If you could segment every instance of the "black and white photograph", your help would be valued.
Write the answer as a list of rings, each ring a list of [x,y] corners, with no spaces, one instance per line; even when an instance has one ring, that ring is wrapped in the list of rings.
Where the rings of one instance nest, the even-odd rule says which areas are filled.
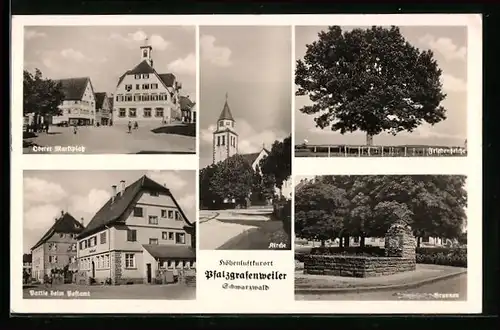
[[[31,170],[23,172],[23,299],[140,299],[191,300],[196,298],[196,171],[156,171],[44,170]]]
[[[462,157],[467,155],[467,51],[468,47],[467,26],[295,26],[295,157]],[[469,109],[477,112],[481,109]]]
[[[73,154],[196,154],[196,26],[90,26],[28,26],[24,28],[23,115],[23,154]]]
[[[295,300],[342,300],[359,301],[422,300],[467,301],[467,176],[458,175],[326,175],[295,177],[294,221],[295,241]]]
[[[200,26],[200,126],[199,221],[200,249],[211,250],[290,250],[291,210],[291,139],[292,83],[291,26]]]

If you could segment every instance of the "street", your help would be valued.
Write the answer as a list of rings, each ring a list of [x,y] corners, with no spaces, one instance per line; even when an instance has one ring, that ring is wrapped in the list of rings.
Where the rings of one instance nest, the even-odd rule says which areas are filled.
[[[351,300],[349,301],[364,300],[376,301],[385,300],[467,300],[467,274],[463,274],[458,276],[423,285],[417,288],[405,290],[399,290],[377,291],[339,293],[313,294],[295,294],[295,300]],[[430,294],[437,294],[431,297]],[[458,298],[454,296],[458,293]]]
[[[23,148],[25,153],[52,153],[45,151],[36,151],[28,144],[33,144],[44,147],[69,146],[81,146],[85,147],[85,153],[98,154],[109,153],[114,154],[147,153],[195,153],[196,147],[196,137],[179,134],[155,133],[151,131],[152,127],[140,127],[129,134],[127,127],[122,125],[114,126],[102,126],[98,127],[86,126],[78,127],[78,131],[74,135],[72,127],[63,127],[51,126],[48,133],[37,133],[37,137],[23,139],[26,145]]]
[[[99,286],[101,285],[90,286],[71,284],[64,284],[45,287],[44,285],[40,285],[29,287],[23,289],[23,298],[26,299],[152,299],[175,300],[192,300],[196,298],[196,287],[182,284],[154,285],[137,284],[131,285],[107,286]],[[68,296],[68,291],[72,293],[73,296]]]

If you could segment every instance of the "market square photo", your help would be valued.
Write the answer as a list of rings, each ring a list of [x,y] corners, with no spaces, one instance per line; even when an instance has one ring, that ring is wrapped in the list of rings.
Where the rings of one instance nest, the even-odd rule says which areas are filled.
[[[295,157],[459,157],[467,155],[467,101],[468,97],[467,78],[467,26],[339,26],[296,26],[295,109]],[[481,109],[469,109],[476,112]]]
[[[23,298],[28,299],[51,298],[66,299],[75,298],[98,299],[144,299],[187,300],[196,299],[196,224],[195,171],[159,171],[31,170],[24,171],[23,274]]]
[[[211,250],[289,250],[291,246],[291,141],[291,26],[200,26],[200,144],[199,203],[200,207],[199,222],[200,249]]]
[[[89,26],[28,26],[24,28],[23,115],[23,153],[41,153],[136,154],[196,154],[196,26]]]

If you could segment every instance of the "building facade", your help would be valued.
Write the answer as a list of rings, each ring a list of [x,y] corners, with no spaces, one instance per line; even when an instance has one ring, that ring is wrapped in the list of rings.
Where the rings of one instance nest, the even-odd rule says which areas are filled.
[[[59,107],[61,114],[57,116],[52,116],[52,124],[56,125],[63,124],[84,126],[85,125],[95,125],[96,121],[96,103],[95,96],[91,81],[89,77],[84,77],[80,78],[73,78],[58,80],[54,81],[61,83],[64,96],[63,102]]]
[[[23,274],[26,273],[31,277],[32,271],[32,255],[30,254],[23,254]]]
[[[50,275],[53,269],[63,270],[68,265],[68,269],[74,271],[78,270],[77,257],[77,236],[84,228],[83,224],[79,222],[67,212],[62,211],[60,217],[56,218],[53,225],[31,249],[32,261],[32,278],[43,283],[44,275]]]
[[[102,126],[106,126],[110,125],[111,119],[112,107],[110,103],[110,97],[104,92],[95,93],[96,105],[96,125]]]
[[[160,74],[154,69],[152,55],[153,48],[149,45],[140,46],[140,58],[141,62],[134,68],[124,73],[119,79],[114,96],[113,109],[113,124],[128,124],[129,121],[133,123],[136,122],[146,124],[158,125],[167,124],[177,121],[181,121],[180,95],[181,83],[177,81],[176,76],[171,73]]]
[[[180,96],[180,104],[182,116],[182,121],[185,123],[196,123],[196,110],[195,106],[196,106],[195,102],[191,101],[188,96]]]
[[[252,167],[255,171],[260,169],[259,165],[261,160],[269,155],[269,151],[263,146],[259,152],[254,153],[240,154],[238,151],[238,135],[236,129],[235,122],[228,103],[226,93],[226,100],[224,106],[218,119],[216,128],[213,134],[213,164],[216,164],[225,160],[237,154],[241,155]],[[276,194],[281,195],[288,199],[291,199],[293,190],[290,176],[290,178],[283,183],[281,189],[275,188]]]
[[[165,270],[196,269],[195,238],[195,227],[187,218],[169,189],[144,175],[126,188],[124,180],[120,182],[120,188],[117,193],[117,186],[112,186],[112,197],[107,202],[96,214],[78,238],[78,256],[79,270],[100,283],[109,279],[114,284],[143,283],[152,283],[158,271]]]

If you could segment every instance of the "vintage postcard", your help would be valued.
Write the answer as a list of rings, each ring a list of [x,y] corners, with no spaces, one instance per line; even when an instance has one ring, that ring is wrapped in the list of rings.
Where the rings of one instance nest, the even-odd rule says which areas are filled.
[[[397,15],[236,15],[14,16],[12,21],[11,270],[11,308],[12,313],[202,314],[420,314],[481,313],[482,305],[482,23],[480,14],[401,14]]]

